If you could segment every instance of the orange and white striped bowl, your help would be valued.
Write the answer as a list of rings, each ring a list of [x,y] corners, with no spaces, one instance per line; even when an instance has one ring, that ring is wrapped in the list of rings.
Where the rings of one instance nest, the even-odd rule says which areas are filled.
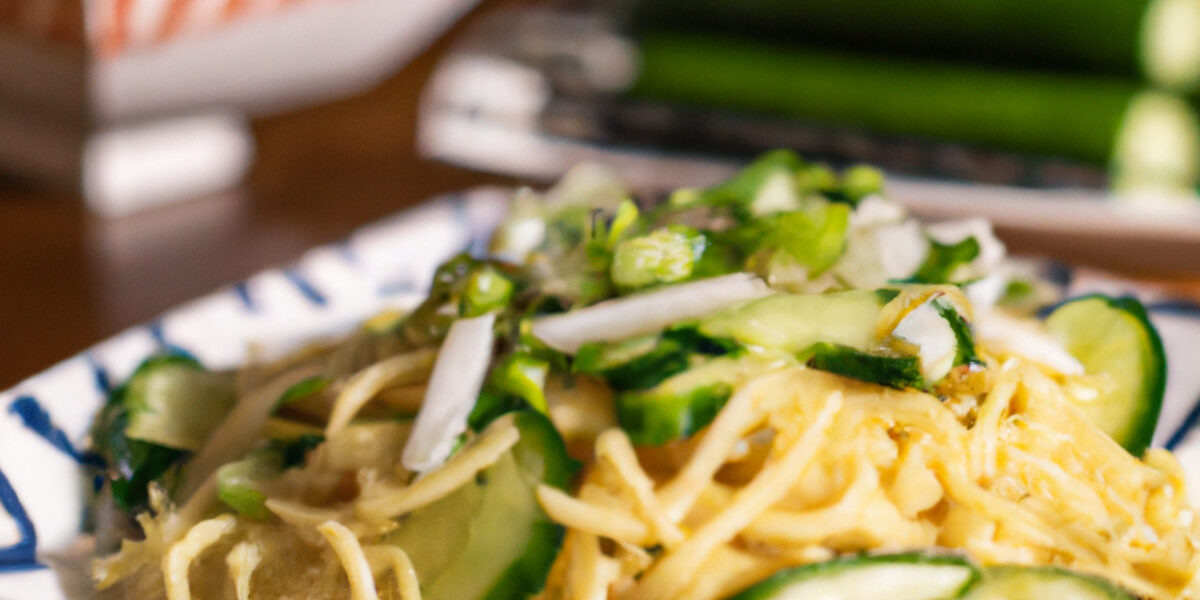
[[[0,101],[36,87],[38,96],[26,104],[50,106],[84,88],[89,112],[102,123],[214,108],[252,114],[271,112],[356,92],[389,75],[479,0],[0,0]],[[63,52],[62,48],[83,50]]]
[[[226,187],[242,176],[253,156],[253,142],[245,119],[346,96],[368,88],[397,70],[479,0],[0,0],[0,171],[57,185],[81,183],[88,204],[105,214],[118,214],[181,197],[198,196]]]
[[[97,56],[112,57],[127,51],[153,46],[181,36],[213,29],[238,20],[268,15],[304,3],[337,1],[333,0],[0,0],[0,26],[43,40],[68,44],[87,44]]]

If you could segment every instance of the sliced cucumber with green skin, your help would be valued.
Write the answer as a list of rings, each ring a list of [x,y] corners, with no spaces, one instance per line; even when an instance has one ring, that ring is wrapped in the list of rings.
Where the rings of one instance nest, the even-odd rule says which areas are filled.
[[[128,409],[129,421],[124,432],[128,437],[176,449],[194,451],[200,448],[208,435],[226,414],[236,400],[232,378],[224,374],[207,371],[195,361],[181,360],[164,360],[141,368],[128,382],[124,401]]]
[[[986,570],[982,580],[970,589],[963,600],[1137,600],[1133,596],[1105,580],[1055,567],[995,567]]]
[[[591,343],[581,346],[571,367],[574,372],[601,376],[616,389],[636,389],[650,387],[670,376],[688,369],[688,350],[676,341],[659,335],[647,335],[616,342],[603,342]]]
[[[979,578],[978,570],[964,559],[956,556],[918,553],[892,555],[855,555],[783,570],[734,596],[731,600],[879,600],[949,600],[957,598]]]
[[[658,445],[690,436],[711,423],[738,385],[754,376],[780,366],[780,362],[748,355],[739,357],[727,356],[713,358],[667,379],[650,389],[620,393],[616,399],[617,421],[636,445]]]
[[[1166,368],[1165,352],[1161,340],[1141,304],[1133,298],[1113,298],[1101,295],[1090,295],[1068,301],[1054,310],[1045,321],[1046,327],[1085,368],[1086,374],[1110,377],[1112,386],[1102,391],[1097,399],[1077,403],[1093,422],[1134,455],[1140,457],[1150,443],[1156,426],[1165,390]]]
[[[150,357],[141,363],[127,381],[111,391],[105,405],[97,415],[91,429],[92,450],[102,457],[105,465],[103,476],[109,480],[113,497],[120,509],[134,512],[144,507],[147,500],[147,486],[156,480],[172,491],[178,474],[178,466],[209,432],[233,401],[232,380],[225,375],[208,372],[194,357],[177,353],[169,353]]]
[[[654,334],[613,342],[599,342],[584,344],[575,355],[571,371],[603,377],[616,390],[646,389],[654,386],[671,376],[684,371],[706,355],[713,356],[726,354],[737,349],[738,345],[730,340],[716,340],[707,338],[690,326],[681,326],[659,334]]]
[[[689,437],[711,422],[732,394],[733,388],[729,383],[719,382],[706,382],[691,388],[668,392],[664,390],[652,390],[641,392],[628,392],[617,397],[617,411],[618,421],[634,443],[640,445],[661,445],[677,439]]]
[[[804,353],[808,357],[806,363],[813,368],[837,374],[846,377],[898,389],[911,388],[923,388],[925,383],[920,371],[920,362],[917,357],[895,356],[884,356],[866,353],[852,348],[825,343],[818,343]]]
[[[802,351],[819,342],[828,342],[862,350],[866,350],[876,345],[876,325],[883,303],[880,295],[868,290],[856,290],[843,292],[815,295],[776,294],[719,313],[702,321],[699,326],[700,333],[712,338],[731,338],[746,346],[778,349],[794,354]]]
[[[304,379],[287,389],[277,400],[274,409],[277,412],[280,408],[324,391],[332,381],[327,377],[318,375]]]
[[[410,554],[425,600],[511,600],[526,597],[540,590],[561,544],[563,530],[544,514],[535,496],[535,488],[542,483],[565,490],[573,468],[561,438],[547,417],[533,411],[513,413],[521,438],[512,449],[472,481],[438,501],[401,517],[398,529],[382,541],[397,545]]]

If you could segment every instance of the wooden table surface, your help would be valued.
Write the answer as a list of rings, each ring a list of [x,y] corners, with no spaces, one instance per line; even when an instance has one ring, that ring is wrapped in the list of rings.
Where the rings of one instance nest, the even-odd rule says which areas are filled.
[[[4,389],[92,344],[181,303],[266,268],[295,260],[306,248],[340,239],[357,227],[435,195],[480,184],[513,182],[501,177],[471,172],[420,158],[413,147],[417,103],[421,87],[440,56],[480,10],[379,88],[357,97],[256,122],[259,157],[250,177],[239,189],[214,197],[199,199],[124,218],[107,220],[88,214],[76,198],[0,184],[0,389]],[[1167,282],[1181,292],[1200,299],[1200,279]],[[485,2],[483,11],[497,3]]]
[[[248,179],[239,189],[213,197],[194,200],[123,218],[107,220],[87,213],[77,197],[20,188],[0,181],[0,391],[109,336],[189,300],[266,268],[296,260],[305,249],[343,238],[355,228],[436,195],[481,184],[512,184],[511,180],[456,168],[420,158],[413,143],[420,88],[443,53],[476,13],[378,88],[360,96],[256,122],[258,158]],[[496,2],[485,2],[481,10],[489,10]]]

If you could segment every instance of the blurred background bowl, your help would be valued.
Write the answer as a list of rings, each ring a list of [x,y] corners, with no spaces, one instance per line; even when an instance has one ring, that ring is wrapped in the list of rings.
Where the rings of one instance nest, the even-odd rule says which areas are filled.
[[[444,0],[437,2],[398,2],[394,0],[3,0],[0,9],[0,171],[34,184],[78,190],[93,209],[107,215],[125,214],[160,203],[203,196],[235,184],[245,174],[255,153],[246,118],[269,115],[367,90],[395,72],[475,4],[477,0]]]

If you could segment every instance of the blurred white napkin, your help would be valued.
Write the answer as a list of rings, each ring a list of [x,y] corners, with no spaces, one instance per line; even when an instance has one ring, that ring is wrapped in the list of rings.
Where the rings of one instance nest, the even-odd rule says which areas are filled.
[[[81,183],[85,202],[94,211],[105,216],[119,216],[178,199],[203,197],[228,188],[240,181],[253,161],[255,143],[245,118],[234,113],[215,113],[161,119],[123,127],[109,127],[93,133],[84,144]]]

